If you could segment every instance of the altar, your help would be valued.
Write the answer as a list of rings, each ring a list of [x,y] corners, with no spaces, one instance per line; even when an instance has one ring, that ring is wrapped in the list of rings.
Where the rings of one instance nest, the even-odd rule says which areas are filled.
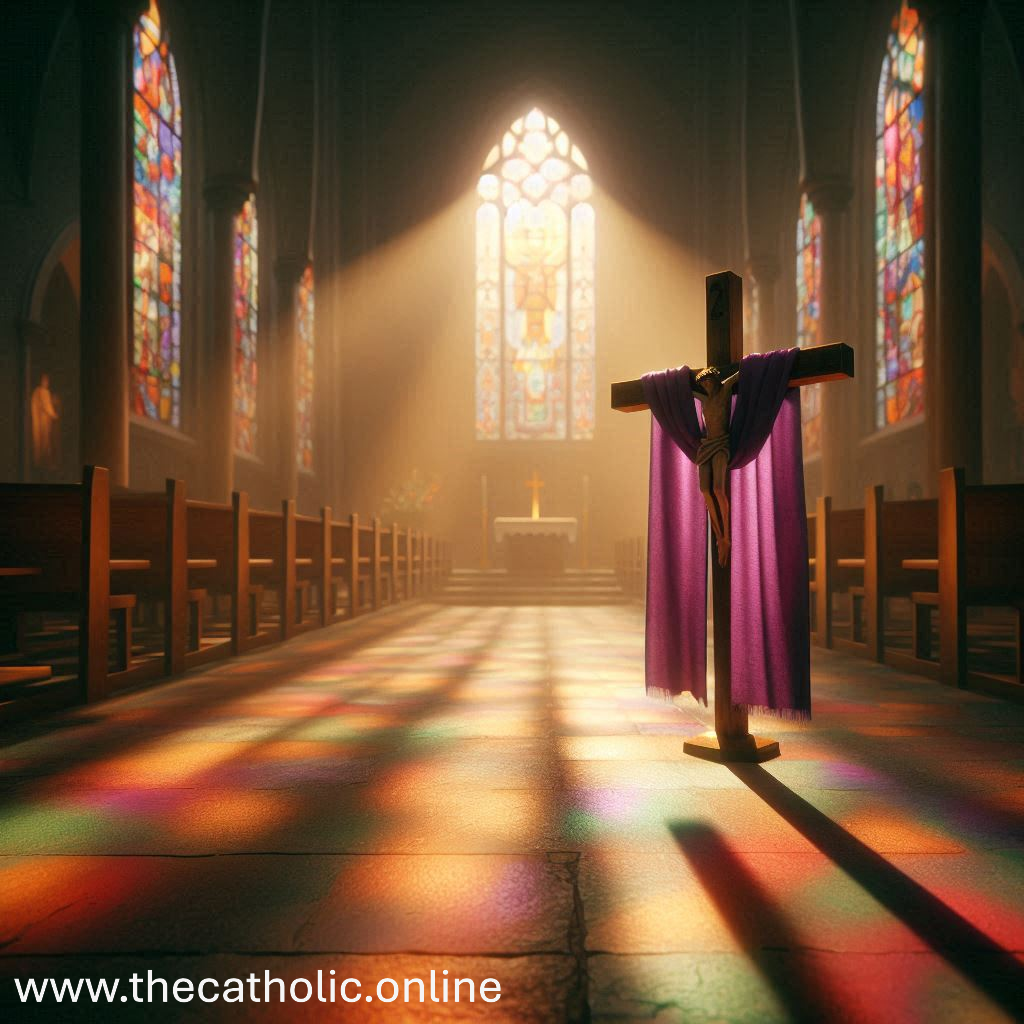
[[[535,470],[525,485],[533,491],[531,516],[505,516],[494,518],[493,529],[495,546],[503,552],[505,568],[509,573],[527,575],[559,575],[565,572],[569,546],[576,543],[577,521],[574,517],[541,517],[539,493],[544,484]]]
[[[577,535],[577,519],[570,517],[498,517],[494,519],[493,529],[495,545],[503,551],[505,568],[511,573],[533,575],[555,575],[564,573],[570,545],[575,544]]]

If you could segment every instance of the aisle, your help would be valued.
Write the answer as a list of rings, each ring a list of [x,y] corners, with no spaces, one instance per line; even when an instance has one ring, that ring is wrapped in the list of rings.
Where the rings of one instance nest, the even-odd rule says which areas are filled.
[[[16,999],[11,977],[127,978],[135,971],[174,978],[264,978],[356,978],[372,994],[379,978],[458,977],[500,981],[501,1001],[419,1006],[308,1003],[64,1008],[68,1020],[269,1020],[382,1019],[770,1021],[800,1019],[987,1021],[1022,998],[1024,970],[1006,951],[1024,952],[1023,710],[837,655],[817,657],[814,723],[757,722],[782,740],[784,758],[760,768],[730,770],[683,757],[683,739],[706,728],[706,709],[647,698],[642,691],[642,618],[636,607],[459,608],[426,605],[383,613],[0,738],[0,1009]],[[57,1019],[52,1000],[37,1019]],[[36,1019],[20,1004],[11,1019]]]

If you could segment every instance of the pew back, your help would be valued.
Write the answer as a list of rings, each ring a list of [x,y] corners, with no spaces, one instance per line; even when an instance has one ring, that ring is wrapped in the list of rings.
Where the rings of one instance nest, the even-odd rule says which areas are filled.
[[[933,590],[936,584],[935,573],[924,570],[904,569],[902,562],[907,559],[936,559],[938,552],[938,502],[934,499],[920,500],[886,501],[882,504],[880,586],[885,596],[907,596],[916,591]]]
[[[865,521],[864,509],[832,510],[829,534],[832,586],[834,591],[847,591],[853,586],[862,586],[864,577],[865,535],[864,531]],[[857,561],[858,565],[843,564]]]
[[[189,499],[186,503],[186,515],[189,559],[203,566],[189,571],[190,581],[194,579],[200,581],[202,586],[217,593],[234,593],[234,552],[235,544],[234,511],[232,506]]]
[[[1024,485],[989,485],[980,487],[968,486],[963,491],[964,575],[968,603],[1014,603],[1020,599],[1024,590]]]

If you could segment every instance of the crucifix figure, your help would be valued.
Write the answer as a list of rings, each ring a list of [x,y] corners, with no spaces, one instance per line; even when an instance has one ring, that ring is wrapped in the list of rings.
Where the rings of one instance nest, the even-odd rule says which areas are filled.
[[[707,367],[694,371],[683,368],[611,385],[613,409],[630,412],[652,409],[657,415],[652,431],[652,507],[647,614],[647,686],[706,699],[706,523],[709,518],[719,557],[711,560],[716,731],[685,741],[684,752],[718,762],[760,762],[780,755],[777,741],[748,733],[748,706],[785,714],[809,714],[809,649],[806,534],[798,403],[791,389],[812,383],[853,377],[853,350],[844,343],[770,353],[743,360],[742,280],[729,271],[707,277]],[[768,484],[756,476],[762,449],[771,449],[772,507],[762,508],[759,491]],[[698,402],[705,422],[702,431],[694,406]],[[785,522],[779,520],[780,500],[785,503]],[[653,529],[656,496],[659,532]]]
[[[540,489],[544,486],[544,482],[539,478],[536,469],[534,469],[531,478],[526,482],[526,486],[532,490],[532,495],[531,518],[535,520],[540,518],[540,512],[539,495]]]
[[[701,403],[707,435],[701,439],[697,459],[701,492],[704,496],[716,542],[719,565],[726,566],[730,545],[729,505],[727,482],[727,472],[730,453],[729,442],[729,424],[731,396],[739,375],[737,371],[723,381],[716,367],[708,366],[696,375],[692,394]]]

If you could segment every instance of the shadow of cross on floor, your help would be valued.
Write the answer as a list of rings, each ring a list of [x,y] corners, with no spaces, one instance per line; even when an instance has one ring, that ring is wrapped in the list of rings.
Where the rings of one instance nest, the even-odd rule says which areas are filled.
[[[790,1020],[799,1024],[814,1024],[831,1018],[834,1007],[817,974],[802,967],[799,960],[785,954],[799,950],[800,940],[777,902],[715,829],[700,821],[677,821],[668,823],[670,830],[737,943],[769,985]]]
[[[728,770],[943,959],[1015,1019],[1024,1019],[1024,966],[1015,956],[921,885],[758,765],[728,765]],[[728,859],[720,863],[705,857],[702,867],[690,857],[715,900],[727,883],[719,874],[728,870]],[[685,832],[681,834],[672,828],[688,857]],[[728,919],[729,903],[719,907]]]

